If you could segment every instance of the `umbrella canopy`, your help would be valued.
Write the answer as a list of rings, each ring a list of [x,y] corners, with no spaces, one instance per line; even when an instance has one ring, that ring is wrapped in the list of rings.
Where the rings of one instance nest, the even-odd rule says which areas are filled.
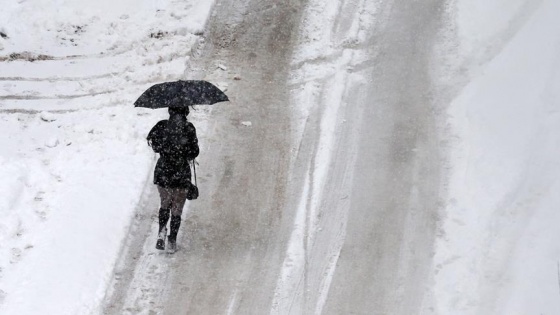
[[[229,101],[228,97],[218,88],[210,82],[199,80],[181,80],[173,82],[167,82],[154,85],[147,90],[135,101],[134,106],[150,108],[154,109],[168,107],[183,107],[193,105],[210,105],[218,102]]]

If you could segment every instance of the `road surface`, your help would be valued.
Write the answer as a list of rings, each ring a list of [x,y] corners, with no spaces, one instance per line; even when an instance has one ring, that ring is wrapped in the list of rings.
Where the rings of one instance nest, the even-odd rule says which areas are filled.
[[[417,314],[430,312],[431,265],[438,207],[441,172],[434,99],[439,91],[430,78],[432,50],[437,37],[443,4],[441,0],[414,1],[394,0],[372,4],[365,1],[340,0],[338,14],[325,25],[336,53],[294,63],[294,53],[314,39],[302,39],[299,33],[312,13],[313,1],[244,1],[223,0],[217,2],[205,35],[205,43],[189,63],[188,76],[226,83],[231,104],[220,104],[205,112],[205,134],[199,134],[201,154],[197,171],[201,197],[188,205],[179,237],[180,250],[172,256],[155,251],[155,215],[158,205],[156,190],[148,183],[124,253],[115,274],[114,284],[107,296],[106,314]],[[315,75],[303,70],[310,65],[327,70]],[[298,102],[312,87],[312,100],[305,105]],[[346,40],[357,32],[363,35],[356,40]],[[355,23],[370,18],[374,23]]]

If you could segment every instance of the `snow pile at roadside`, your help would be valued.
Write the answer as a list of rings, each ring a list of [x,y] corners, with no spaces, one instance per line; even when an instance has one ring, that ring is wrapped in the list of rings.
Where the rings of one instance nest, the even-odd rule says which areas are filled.
[[[103,297],[121,241],[126,234],[126,227],[144,183],[148,179],[151,156],[140,133],[149,123],[147,117],[139,117],[129,109],[121,108],[109,111],[103,110],[88,111],[88,118],[81,112],[45,115],[50,121],[42,120],[41,115],[31,116],[23,114],[2,115],[2,132],[5,136],[0,143],[3,149],[0,169],[2,204],[0,211],[0,264],[2,271],[0,286],[5,296],[5,305],[0,305],[0,310],[6,314],[36,314],[40,313],[73,314],[93,311]]]
[[[163,116],[166,112],[132,108],[132,103],[143,90],[154,83],[182,78],[191,51],[196,49],[213,1],[111,1],[59,0],[54,2],[43,0],[5,2],[0,14],[0,134],[0,241],[0,314],[86,314],[99,312],[120,249],[144,185],[151,183],[153,155],[144,140],[149,128]]]
[[[3,4],[0,13],[0,31],[5,35],[0,38],[0,54],[29,52],[51,56],[89,55],[120,52],[139,47],[139,42],[144,41],[146,33],[153,37],[164,37],[170,33],[193,34],[202,33],[212,1],[185,1],[122,0],[116,1],[101,0],[97,1],[71,0],[29,0]]]
[[[448,203],[435,258],[436,278],[435,293],[437,314],[560,314],[559,278],[560,242],[560,193],[560,24],[556,15],[560,10],[560,2],[554,0],[532,1],[495,1],[492,5],[486,1],[459,0],[457,14],[461,66],[469,69],[470,82],[453,102],[448,112],[450,116],[450,129],[453,135]]]

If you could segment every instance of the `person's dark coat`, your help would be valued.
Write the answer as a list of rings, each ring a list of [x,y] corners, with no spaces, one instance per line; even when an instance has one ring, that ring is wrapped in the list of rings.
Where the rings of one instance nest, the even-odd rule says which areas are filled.
[[[154,184],[166,188],[188,188],[191,180],[191,174],[189,161],[195,159],[199,153],[198,140],[196,134],[196,130],[193,124],[187,121],[185,115],[172,115],[169,120],[163,120],[158,122],[150,131],[147,138],[149,144],[155,152],[159,153],[160,157],[157,162],[154,173]]]

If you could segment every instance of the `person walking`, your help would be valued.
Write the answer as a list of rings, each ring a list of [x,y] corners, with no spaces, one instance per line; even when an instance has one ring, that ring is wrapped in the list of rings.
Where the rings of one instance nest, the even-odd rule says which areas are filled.
[[[164,250],[166,235],[168,243],[168,250],[174,253],[177,249],[176,239],[181,223],[181,214],[190,189],[195,187],[191,182],[191,176],[190,163],[200,154],[195,126],[186,119],[189,113],[188,107],[169,107],[168,112],[170,116],[168,120],[161,120],[151,129],[147,137],[148,144],[160,156],[156,164],[154,172],[154,183],[157,187],[161,201],[159,212],[159,230],[156,245],[157,250]],[[170,218],[170,232],[167,237],[167,224]]]

